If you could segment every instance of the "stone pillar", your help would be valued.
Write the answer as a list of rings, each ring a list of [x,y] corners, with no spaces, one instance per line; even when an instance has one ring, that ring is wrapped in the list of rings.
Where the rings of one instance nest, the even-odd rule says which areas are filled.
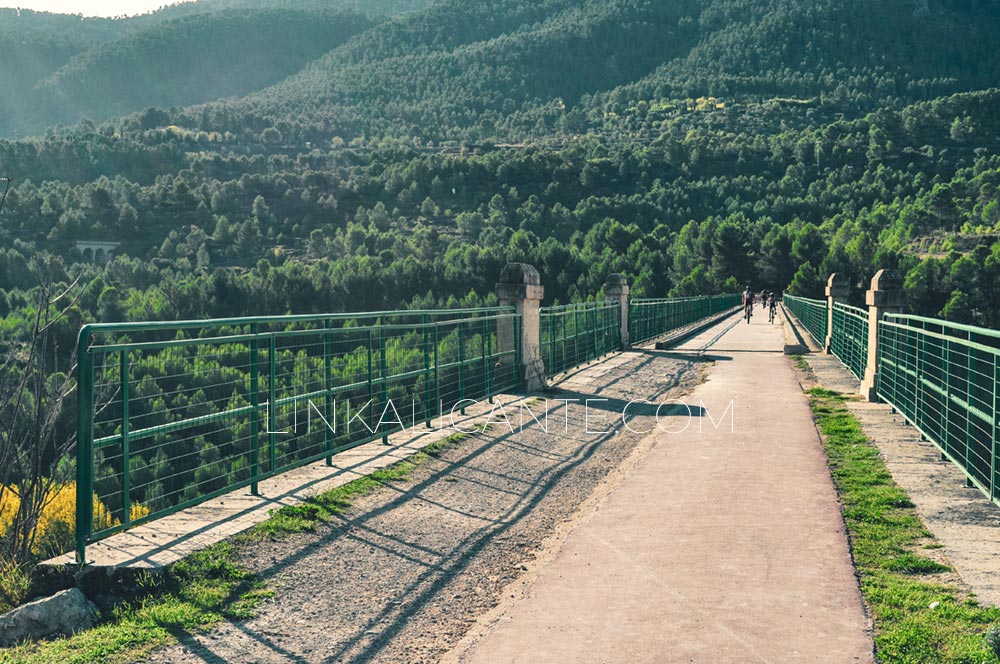
[[[898,271],[882,269],[871,279],[871,287],[866,294],[866,303],[869,309],[868,348],[867,365],[864,378],[861,383],[860,393],[870,402],[877,401],[877,388],[878,326],[879,322],[886,314],[902,312],[903,298],[903,279]]]
[[[521,330],[520,339],[515,339],[514,328],[510,321],[501,319],[498,331],[498,350],[504,351],[516,348],[515,344],[520,343],[521,357],[520,375],[522,389],[529,392],[546,388],[545,370],[540,351],[540,304],[544,294],[539,274],[533,266],[519,263],[510,263],[503,269],[496,291],[500,306],[513,306],[521,317]]]
[[[836,272],[830,275],[826,288],[827,306],[828,310],[827,315],[827,332],[824,347],[825,354],[832,354],[833,315],[835,302],[846,303],[849,293],[849,284],[846,278]]]
[[[620,321],[621,337],[621,344],[622,350],[629,350],[631,347],[630,343],[629,322],[629,288],[627,280],[623,274],[617,273],[608,276],[604,286],[605,300],[611,302],[618,302],[620,306],[621,322]]]

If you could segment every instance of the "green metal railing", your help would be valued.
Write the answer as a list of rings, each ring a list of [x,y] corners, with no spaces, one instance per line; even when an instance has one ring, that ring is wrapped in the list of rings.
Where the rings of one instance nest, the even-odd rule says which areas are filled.
[[[831,333],[831,351],[859,380],[864,378],[868,357],[868,312],[863,309],[839,303],[834,303],[833,316],[833,325]]]
[[[782,296],[782,303],[808,331],[818,345],[823,346],[826,341],[828,318],[827,302],[823,300],[797,297],[787,294]]]
[[[77,556],[83,562],[86,544],[247,485],[255,492],[261,480],[332,455],[412,426],[428,426],[435,416],[519,385],[520,317],[511,307],[443,311],[409,311],[313,316],[288,316],[160,323],[97,324],[83,327],[78,341]]]
[[[630,342],[635,346],[667,334],[701,320],[739,306],[742,300],[740,295],[718,295],[698,297],[665,299],[631,299],[629,310],[629,328]]]
[[[618,302],[596,302],[547,307],[540,308],[540,350],[548,378],[621,349],[621,308]]]
[[[1000,332],[916,316],[888,315],[879,322],[879,345],[877,394],[940,449],[942,453],[964,471],[969,482],[999,504],[998,497],[998,411],[1000,407]]]

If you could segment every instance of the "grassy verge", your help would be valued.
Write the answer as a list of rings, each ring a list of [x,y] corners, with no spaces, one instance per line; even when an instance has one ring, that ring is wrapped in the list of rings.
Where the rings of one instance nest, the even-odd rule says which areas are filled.
[[[878,660],[886,664],[977,664],[1000,661],[984,637],[989,626],[1000,621],[1000,610],[981,606],[949,573],[953,570],[923,554],[941,546],[934,541],[905,493],[894,481],[857,420],[844,405],[845,395],[816,387],[808,392],[812,409],[823,438],[833,478],[839,492],[861,588],[876,627],[875,643]]]
[[[144,577],[145,591],[143,600],[121,605],[95,628],[73,636],[0,650],[0,663],[49,664],[119,663],[134,662],[155,649],[177,642],[183,634],[207,630],[224,620],[239,620],[252,617],[258,604],[273,594],[238,562],[237,548],[240,544],[282,537],[315,529],[320,523],[349,508],[353,500],[370,494],[382,485],[408,480],[415,469],[466,438],[467,434],[456,434],[429,445],[406,459],[318,495],[297,506],[284,507],[273,512],[268,519],[241,535],[198,552],[173,565],[161,574]]]

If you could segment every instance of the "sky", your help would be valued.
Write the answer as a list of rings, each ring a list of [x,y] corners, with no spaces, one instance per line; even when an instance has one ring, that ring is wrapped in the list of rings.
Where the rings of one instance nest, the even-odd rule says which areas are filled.
[[[165,5],[176,4],[177,0],[0,0],[0,6],[68,14],[81,14],[85,16],[104,16],[109,17],[140,14],[155,10]]]

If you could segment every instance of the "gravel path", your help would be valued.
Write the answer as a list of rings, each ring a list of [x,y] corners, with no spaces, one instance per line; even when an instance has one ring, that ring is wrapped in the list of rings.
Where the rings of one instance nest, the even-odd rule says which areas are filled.
[[[205,635],[182,635],[180,644],[155,653],[148,661],[162,664],[184,662],[435,662],[467,632],[477,619],[507,597],[508,585],[526,572],[533,559],[544,551],[545,540],[577,515],[577,510],[601,482],[611,476],[646,436],[624,429],[620,412],[630,400],[662,401],[685,393],[700,381],[704,371],[689,358],[672,358],[668,352],[634,351],[588,367],[558,385],[548,397],[549,434],[536,423],[512,433],[500,420],[487,434],[470,439],[417,469],[410,481],[386,487],[358,501],[347,514],[312,533],[255,545],[239,554],[276,592],[253,620],[226,623]],[[631,427],[641,432],[653,427],[654,406],[632,406]],[[519,414],[515,410],[507,414],[515,429],[519,426]],[[585,414],[584,399],[608,399],[593,403]],[[531,408],[538,415],[546,410],[542,401]],[[580,404],[553,400],[579,398]],[[585,433],[591,431],[612,430],[609,434]]]

